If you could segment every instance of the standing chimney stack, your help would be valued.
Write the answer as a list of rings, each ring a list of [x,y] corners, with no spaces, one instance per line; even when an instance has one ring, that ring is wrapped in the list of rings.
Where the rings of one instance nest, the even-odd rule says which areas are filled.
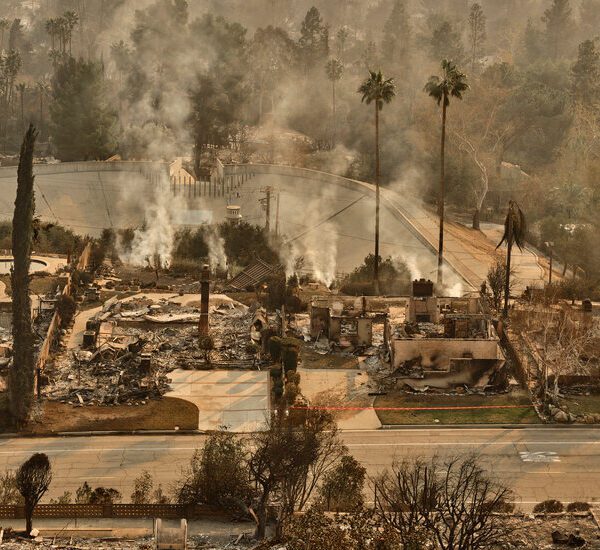
[[[201,304],[200,311],[199,332],[201,336],[209,334],[209,298],[210,276],[210,270],[209,265],[205,264],[202,269],[200,281],[201,291]]]

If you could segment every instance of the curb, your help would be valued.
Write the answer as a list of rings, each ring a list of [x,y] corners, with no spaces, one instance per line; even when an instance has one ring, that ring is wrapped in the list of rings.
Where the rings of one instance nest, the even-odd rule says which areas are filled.
[[[448,424],[441,425],[437,424],[385,425],[382,425],[380,429],[385,430],[440,429],[454,430],[455,429],[497,429],[512,430],[517,429],[521,430],[554,429],[600,429],[600,424],[594,424],[456,424],[452,425]]]
[[[426,429],[439,430],[537,430],[568,429],[572,430],[591,429],[600,429],[600,424],[595,424],[473,424],[457,424],[453,425],[425,424],[395,425],[383,425],[376,430],[372,429],[363,430],[359,429],[349,429],[339,430],[340,433],[349,432],[368,432],[386,430],[421,430]],[[0,439],[27,439],[92,437],[115,436],[187,436],[194,435],[199,436],[208,435],[212,431],[194,430],[132,430],[130,431],[99,431],[36,433],[6,433],[0,434]],[[243,432],[247,434],[252,432]]]
[[[186,435],[206,435],[210,431],[192,430],[131,430],[129,431],[94,431],[72,432],[27,433],[6,433],[0,434],[0,439],[26,439],[82,437],[113,436],[142,436],[165,435],[169,436]]]

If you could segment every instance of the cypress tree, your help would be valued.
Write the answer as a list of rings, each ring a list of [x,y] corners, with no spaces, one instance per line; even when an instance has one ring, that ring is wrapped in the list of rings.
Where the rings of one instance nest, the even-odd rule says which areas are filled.
[[[17,191],[12,230],[12,248],[14,263],[11,275],[12,297],[13,364],[9,374],[9,404],[11,414],[17,426],[21,426],[26,422],[33,399],[34,387],[34,361],[33,334],[31,314],[31,302],[29,292],[29,273],[33,234],[33,228],[35,205],[34,192],[33,155],[37,132],[31,124],[24,137],[21,147],[17,181]]]

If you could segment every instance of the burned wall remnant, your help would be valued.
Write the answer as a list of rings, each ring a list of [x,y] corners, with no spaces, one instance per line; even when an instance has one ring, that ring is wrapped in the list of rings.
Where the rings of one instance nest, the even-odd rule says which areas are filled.
[[[310,334],[312,339],[316,340],[323,336],[336,343],[345,346],[364,346],[368,347],[372,345],[374,316],[366,311],[362,298],[360,303],[350,309],[341,302],[327,303],[313,302],[310,307]]]
[[[413,293],[406,308],[391,308],[385,323],[384,341],[388,351],[392,370],[399,380],[406,381],[415,388],[425,386],[444,388],[465,384],[472,386],[485,386],[496,371],[504,365],[504,358],[499,345],[499,339],[491,322],[491,318],[483,312],[480,302],[477,297],[455,298],[443,298],[427,295],[430,287],[416,280],[413,284]]]

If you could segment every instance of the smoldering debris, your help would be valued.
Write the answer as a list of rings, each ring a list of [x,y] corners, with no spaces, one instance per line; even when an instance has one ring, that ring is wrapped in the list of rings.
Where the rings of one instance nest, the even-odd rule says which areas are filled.
[[[63,350],[47,366],[43,374],[44,395],[50,400],[77,405],[95,405],[144,404],[150,399],[158,398],[169,391],[169,373],[176,369],[255,368],[255,358],[247,351],[250,341],[250,331],[254,310],[225,296],[213,295],[210,310],[210,327],[215,347],[207,363],[205,351],[199,347],[198,324],[200,310],[196,295],[173,296],[141,294],[122,301],[115,297],[107,301],[87,320],[81,345]]]

